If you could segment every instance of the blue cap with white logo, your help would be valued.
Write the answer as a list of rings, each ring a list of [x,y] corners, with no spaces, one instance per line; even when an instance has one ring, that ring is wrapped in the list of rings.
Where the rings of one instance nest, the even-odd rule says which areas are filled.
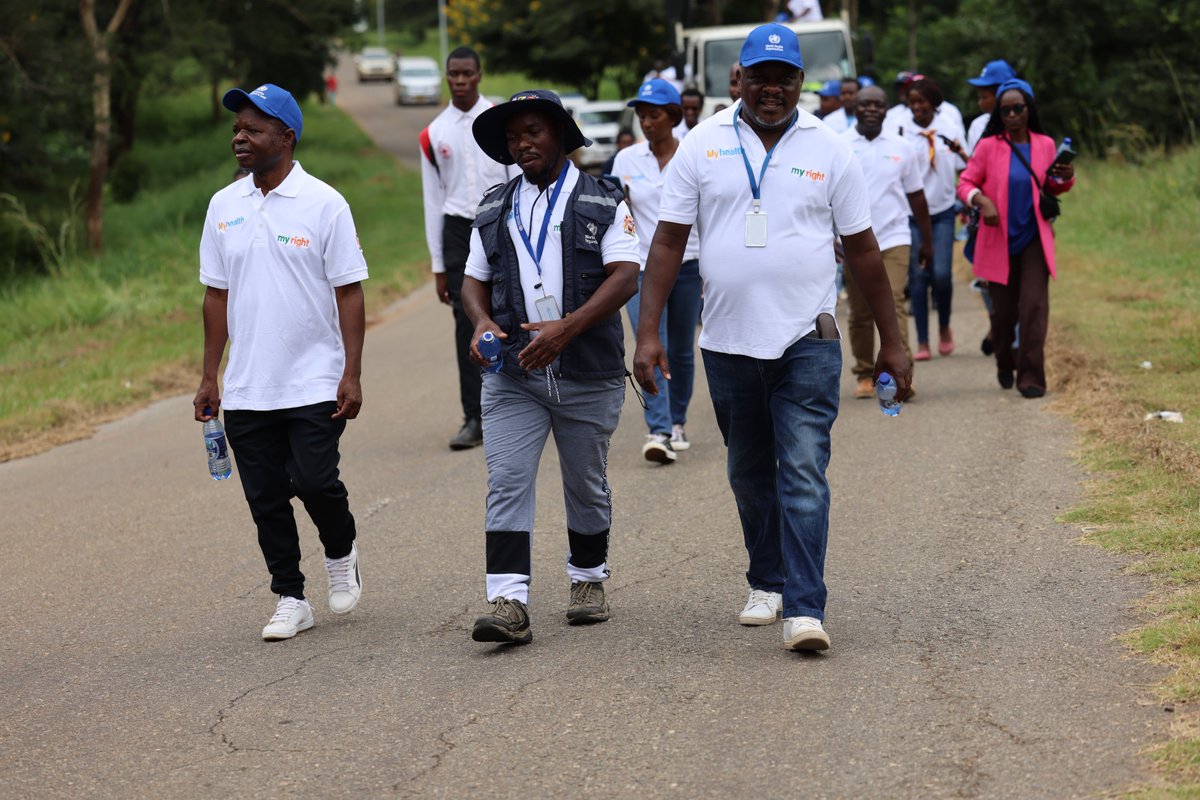
[[[248,93],[238,88],[231,89],[223,95],[222,104],[231,111],[238,112],[249,102],[268,116],[278,119],[288,128],[293,129],[297,143],[300,139],[303,125],[303,117],[299,106],[291,93],[273,84],[267,83],[260,86]]]
[[[627,103],[627,107],[632,107],[639,103],[661,106],[670,105],[681,105],[681,97],[679,91],[669,82],[660,78],[654,78],[642,84],[634,98]]]
[[[1001,59],[988,62],[983,69],[978,77],[966,79],[968,83],[977,86],[997,86],[1012,78],[1016,78],[1016,73],[1006,61]]]
[[[821,97],[840,97],[841,91],[841,80],[830,80],[825,82],[816,94]]]
[[[1031,99],[1035,97],[1034,92],[1030,84],[1023,80],[1016,78],[1010,78],[999,85],[996,91],[997,99],[1008,90],[1015,89],[1020,90]]]
[[[776,23],[767,23],[756,28],[748,35],[741,50],[739,62],[740,66],[745,67],[764,62],[777,61],[802,69],[803,65],[799,43],[796,33],[786,26]]]

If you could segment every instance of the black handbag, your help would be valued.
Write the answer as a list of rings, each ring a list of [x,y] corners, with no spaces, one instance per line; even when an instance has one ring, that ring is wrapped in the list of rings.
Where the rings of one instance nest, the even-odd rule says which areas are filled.
[[[1039,191],[1039,210],[1043,218],[1051,223],[1061,215],[1061,204],[1059,198],[1047,192],[1042,184],[1038,179],[1029,162],[1021,152],[1008,137],[1004,136],[1006,142],[1033,178]]]

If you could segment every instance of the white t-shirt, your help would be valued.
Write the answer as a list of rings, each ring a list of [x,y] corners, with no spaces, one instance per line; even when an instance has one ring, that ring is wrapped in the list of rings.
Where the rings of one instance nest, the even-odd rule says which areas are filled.
[[[939,134],[963,143],[965,137],[961,129],[956,127],[948,120],[939,121],[936,116],[928,128],[922,128],[913,121],[903,128],[904,138],[910,142],[918,158],[918,166],[924,185],[924,191],[931,215],[944,212],[955,204],[958,172],[964,169],[967,163],[950,150]],[[931,139],[933,148],[932,159],[930,152]],[[924,134],[933,133],[931,138]]]
[[[250,175],[218,191],[210,201],[200,246],[200,282],[209,287],[228,290],[227,322],[231,349],[224,377],[223,407],[230,410],[271,410],[298,407],[335,400],[344,369],[345,358],[334,288],[368,279],[368,272],[348,204],[335,189],[308,174],[295,161],[285,180],[264,197]]]
[[[839,108],[822,118],[822,121],[834,131],[840,133],[852,128],[857,121],[849,117],[844,108]]]
[[[909,221],[911,210],[907,197],[910,193],[922,191],[923,183],[919,170],[917,157],[910,143],[895,134],[884,131],[870,141],[853,128],[842,134],[859,160],[870,196],[872,227],[881,251],[911,244]]]
[[[982,136],[985,129],[990,118],[991,114],[981,114],[974,119],[971,124],[967,134],[967,140],[965,146],[967,150],[968,154],[973,154],[974,150]]]
[[[560,312],[564,311],[563,290],[561,225],[569,199],[579,177],[578,169],[568,161],[568,169],[560,195],[551,216],[542,258],[540,279],[537,264],[523,244],[512,208],[507,210],[506,221],[517,254],[527,317],[530,321],[540,321],[535,302],[543,296],[555,296]],[[634,219],[625,202],[616,205],[613,220],[601,241],[601,257],[605,265],[617,262],[638,263],[638,240]],[[542,225],[554,186],[552,182],[544,193],[522,176],[519,190],[521,215],[531,244],[536,250]],[[492,273],[478,229],[473,229],[465,274],[482,282],[490,282]],[[540,282],[543,289],[534,288]]]
[[[666,169],[660,171],[656,156],[652,153],[648,142],[642,142],[626,148],[618,153],[613,169],[626,191],[626,201],[633,213],[639,240],[639,262],[643,271],[657,224]],[[694,229],[688,238],[683,261],[699,258],[699,241],[697,233]]]
[[[767,152],[755,131],[738,116],[740,102],[701,122],[680,146],[667,171],[659,220],[695,226],[700,240],[700,266],[705,298],[700,346],[709,350],[764,359],[776,359],[792,344],[813,330],[819,313],[833,313],[836,306],[834,232],[851,235],[871,227],[869,198],[862,172],[848,144],[813,115],[799,108],[795,124],[779,139],[761,184],[762,212],[768,216],[766,247],[747,247],[744,222],[754,203],[741,146],[757,179]],[[735,123],[741,134],[741,145],[734,129]]]
[[[936,111],[931,127],[938,128],[956,127],[960,131],[965,130],[961,114],[957,108],[948,102],[943,102]],[[911,111],[906,105],[897,105],[890,108],[885,118],[884,127],[893,130],[904,127],[907,136],[907,129],[915,124]]]
[[[445,272],[442,238],[445,214],[473,221],[477,206],[486,190],[515,176],[515,169],[498,163],[485,154],[474,140],[472,128],[475,118],[493,105],[482,96],[467,113],[450,104],[429,125],[429,137],[437,164],[437,170],[421,153],[421,169],[426,238],[433,273]]]

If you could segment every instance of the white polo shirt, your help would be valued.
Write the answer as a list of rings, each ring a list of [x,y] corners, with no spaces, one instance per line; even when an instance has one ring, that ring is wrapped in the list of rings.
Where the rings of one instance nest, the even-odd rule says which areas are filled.
[[[472,128],[475,118],[493,105],[481,95],[475,105],[465,113],[450,103],[429,126],[429,138],[437,164],[437,170],[422,153],[421,167],[426,238],[433,273],[445,272],[442,235],[445,215],[473,220],[477,206],[486,190],[515,176],[516,172],[492,159],[481,150],[473,137]]]
[[[561,226],[570,196],[579,179],[579,170],[568,160],[562,190],[552,213],[541,260],[541,273],[522,241],[512,208],[508,209],[506,217],[507,225],[517,256],[527,318],[532,322],[541,321],[535,303],[543,296],[555,296],[560,312],[564,311]],[[621,202],[616,205],[612,222],[600,242],[602,260],[605,265],[617,262],[638,263],[638,241],[634,219],[625,203]],[[552,182],[544,193],[522,176],[519,189],[522,218],[532,246],[536,249],[542,225],[554,188]],[[472,229],[466,275],[485,283],[491,281],[492,270],[486,256],[478,229]],[[540,281],[542,289],[535,288]]]
[[[852,128],[856,122],[856,118],[853,119],[848,116],[844,108],[838,108],[823,118],[822,121],[836,132],[840,133]]]
[[[346,363],[334,288],[367,279],[368,272],[348,204],[335,189],[308,174],[295,161],[284,182],[264,196],[250,175],[218,191],[210,201],[200,246],[200,282],[209,287],[228,290],[227,318],[231,350],[224,376],[223,407],[229,410],[276,410],[335,400]]]
[[[922,128],[913,120],[903,127],[903,135],[910,143],[917,155],[924,186],[924,191],[931,215],[941,213],[954,206],[956,196],[957,174],[966,167],[966,162],[950,150],[938,134],[944,135],[951,140],[964,143],[965,134],[947,118],[939,120],[936,116],[928,128]],[[925,135],[932,132],[932,137]],[[932,155],[930,150],[932,142]]]
[[[862,172],[847,143],[812,114],[798,108],[796,123],[779,139],[762,183],[762,210],[767,216],[767,247],[748,247],[745,243],[745,215],[752,210],[752,192],[734,127],[737,123],[756,180],[767,153],[754,129],[738,117],[740,102],[701,122],[681,144],[668,167],[659,220],[696,226],[700,243],[700,267],[704,285],[703,329],[698,343],[704,349],[765,359],[776,359],[792,344],[815,329],[816,316],[834,312],[836,303],[834,245],[835,230],[845,235],[860,233],[871,226],[869,198]]]
[[[911,210],[907,197],[909,193],[923,191],[923,181],[919,170],[917,157],[909,142],[885,130],[871,141],[852,127],[841,135],[849,143],[862,169],[870,195],[872,227],[881,251],[911,244],[911,233],[909,225]]]
[[[626,191],[626,202],[632,212],[636,225],[639,242],[639,263],[643,271],[657,225],[666,170],[660,170],[657,158],[650,149],[649,143],[644,141],[626,148],[617,154],[613,169]],[[697,233],[694,229],[688,238],[683,261],[699,258],[699,241]]]
[[[972,121],[967,133],[967,139],[965,145],[968,154],[973,154],[975,148],[982,137],[985,129],[990,118],[991,114],[981,114]]]

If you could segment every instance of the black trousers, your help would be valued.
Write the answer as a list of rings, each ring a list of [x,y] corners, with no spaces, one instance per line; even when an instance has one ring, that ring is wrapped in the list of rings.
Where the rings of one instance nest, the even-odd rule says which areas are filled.
[[[472,221],[464,218],[446,215],[444,219],[443,236],[443,252],[447,284],[450,295],[455,325],[455,347],[459,376],[461,406],[465,419],[481,418],[480,396],[482,383],[480,368],[470,360],[469,353],[474,327],[463,309],[461,293],[469,250]]]
[[[347,490],[339,478],[339,439],[345,428],[345,420],[331,419],[337,403],[329,402],[296,408],[267,411],[224,411],[227,439],[235,458],[244,493],[257,528],[259,543],[272,579],[273,593],[304,599],[304,576],[300,569],[301,551],[291,499],[298,496],[314,523],[328,559],[348,556],[356,536],[355,521],[349,510]]]

